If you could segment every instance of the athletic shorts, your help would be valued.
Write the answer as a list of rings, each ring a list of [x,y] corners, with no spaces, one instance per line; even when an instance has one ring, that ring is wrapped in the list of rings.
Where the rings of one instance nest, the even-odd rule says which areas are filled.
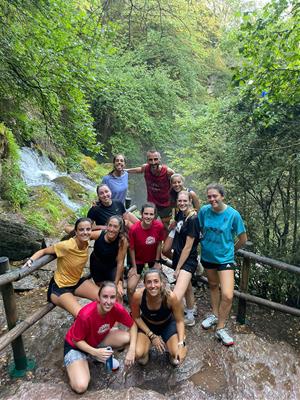
[[[140,275],[141,275],[146,264],[146,263],[142,264],[136,264],[137,270],[137,274]],[[156,262],[149,262],[147,263],[149,268],[153,268],[153,267],[155,263]],[[131,267],[132,269],[132,266]]]
[[[171,206],[165,207],[160,206],[156,206],[157,210],[157,214],[161,219],[163,218],[167,218],[172,216],[172,208]]]
[[[112,267],[110,266],[106,267],[103,265],[99,264],[99,262],[97,256],[95,256],[94,252],[93,252],[90,257],[90,267],[91,277],[93,278],[94,282],[102,282],[107,280],[110,281],[115,281],[116,274],[117,270],[117,267],[110,268]]]
[[[181,270],[184,270],[191,273],[193,275],[197,269],[198,263],[197,259],[192,258],[190,257],[189,256],[181,268]],[[179,254],[174,251],[173,255],[172,264],[172,268],[175,270],[180,258],[180,254]]]
[[[74,294],[75,290],[86,280],[90,278],[86,277],[84,277],[80,278],[76,285],[59,288],[54,279],[54,277],[52,277],[49,284],[47,294],[47,298],[48,302],[51,302],[51,295],[52,293],[59,297],[60,296],[65,293],[70,293]]]
[[[234,263],[228,263],[220,264],[208,262],[201,259],[201,263],[205,269],[215,270],[220,271],[231,270],[235,270],[236,268],[236,264]]]
[[[175,334],[177,334],[176,322],[172,315],[168,320],[161,324],[152,324],[148,321],[142,317],[143,320],[149,329],[155,334],[162,337],[162,338],[165,343]],[[138,331],[144,333],[143,331],[139,329]]]

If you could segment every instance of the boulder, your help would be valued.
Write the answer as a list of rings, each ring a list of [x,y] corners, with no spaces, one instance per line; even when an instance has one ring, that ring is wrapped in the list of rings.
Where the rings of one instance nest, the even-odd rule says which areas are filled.
[[[40,249],[46,247],[46,244],[43,235],[39,231],[34,228],[28,226],[18,222],[7,219],[0,218],[0,256],[5,256],[14,261],[21,260],[31,256],[35,252]]]

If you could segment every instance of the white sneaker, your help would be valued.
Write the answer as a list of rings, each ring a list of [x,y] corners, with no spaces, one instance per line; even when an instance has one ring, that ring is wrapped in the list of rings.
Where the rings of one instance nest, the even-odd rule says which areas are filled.
[[[188,318],[187,315],[184,319],[184,321],[185,325],[191,327],[195,325],[195,320],[194,316]]]
[[[213,314],[209,314],[202,322],[202,324],[201,324],[204,329],[208,329],[217,324],[218,320],[218,318]]]
[[[193,308],[193,313],[194,317],[197,317],[198,315],[198,309],[196,303]],[[187,313],[187,309],[185,306],[184,311],[185,316]]]
[[[230,346],[234,344],[234,340],[233,339],[230,335],[227,329],[225,328],[220,328],[222,329],[217,329],[215,333],[215,337],[222,342],[225,346]]]

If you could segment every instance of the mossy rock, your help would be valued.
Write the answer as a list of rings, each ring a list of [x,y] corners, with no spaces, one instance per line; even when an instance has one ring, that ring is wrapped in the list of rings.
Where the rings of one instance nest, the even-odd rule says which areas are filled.
[[[62,188],[62,189],[68,196],[71,200],[79,200],[84,201],[89,197],[87,189],[77,182],[76,182],[71,178],[68,176],[62,176],[55,178],[53,181]]]
[[[49,188],[43,186],[31,188],[30,200],[26,206],[21,210],[25,218],[27,223],[37,228],[45,234],[50,235],[56,235],[62,232],[63,227],[66,223],[75,219],[75,215],[74,212],[64,205],[58,195]]]
[[[80,164],[83,170],[83,171],[88,178],[95,182],[101,182],[103,177],[109,173],[112,169],[112,164],[101,164],[97,163],[97,161],[92,158],[87,156],[83,156],[81,159]]]

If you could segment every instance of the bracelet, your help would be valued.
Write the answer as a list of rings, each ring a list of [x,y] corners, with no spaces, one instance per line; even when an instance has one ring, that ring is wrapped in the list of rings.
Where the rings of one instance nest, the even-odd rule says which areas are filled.
[[[160,259],[156,259],[155,262],[156,263],[160,263],[161,262]]]
[[[185,341],[181,341],[179,342],[178,343],[178,348],[180,346],[185,347],[186,345]]]
[[[149,337],[150,341],[152,342],[156,337],[157,339],[157,334],[156,336],[153,332]]]
[[[150,330],[149,330],[147,334],[146,332],[146,336],[149,337],[154,333]]]
[[[30,260],[32,264],[33,262],[35,261],[31,258],[29,258],[29,262]]]

